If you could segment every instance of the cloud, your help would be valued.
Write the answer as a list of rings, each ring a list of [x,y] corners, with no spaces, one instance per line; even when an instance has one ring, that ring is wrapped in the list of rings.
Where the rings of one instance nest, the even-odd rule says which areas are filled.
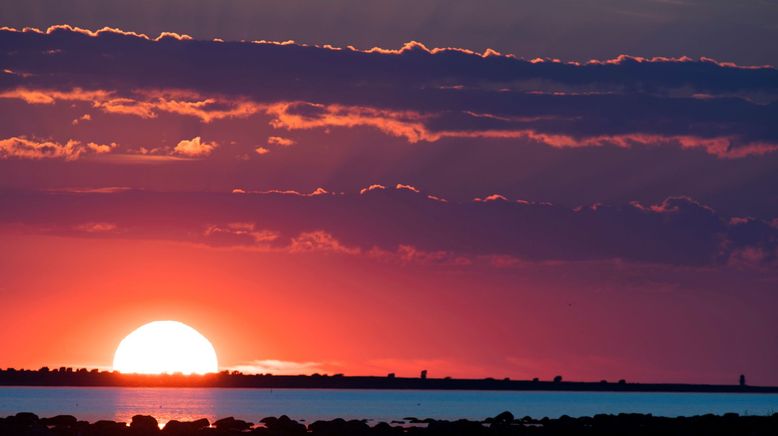
[[[270,153],[271,152],[268,148],[260,146],[255,149],[255,152],[259,155],[265,155]]]
[[[307,252],[328,252],[344,254],[359,254],[361,250],[357,247],[350,247],[343,244],[332,235],[326,231],[318,230],[317,231],[305,232],[292,239],[291,243],[289,247],[289,251],[294,253]]]
[[[279,360],[275,359],[266,359],[262,360],[256,360],[226,368],[231,371],[239,371],[246,374],[263,374],[286,375],[308,375],[316,373],[323,374],[333,371],[332,368],[336,368],[337,364],[319,362],[307,361],[300,362]]]
[[[68,232],[86,222],[113,223],[123,230],[122,238],[174,240],[224,248],[235,248],[295,254],[320,253],[365,257],[374,260],[404,264],[466,267],[477,263],[504,268],[536,263],[608,261],[693,267],[739,267],[774,268],[778,263],[778,229],[770,222],[748,218],[727,216],[688,197],[670,197],[655,203],[594,204],[573,208],[545,203],[511,200],[444,202],[432,199],[422,189],[375,189],[335,195],[323,189],[306,194],[295,191],[253,191],[185,194],[141,191],[120,191],[110,195],[88,192],[1,192],[0,199],[6,207],[0,210],[0,223],[22,223],[48,231]],[[133,212],[140,208],[148,212],[142,217]]]
[[[54,104],[58,101],[83,101],[104,112],[152,119],[163,113],[196,118],[203,123],[260,116],[270,117],[272,126],[286,131],[368,127],[412,143],[464,138],[541,143],[556,148],[593,147],[672,147],[703,150],[715,156],[733,158],[771,153],[778,149],[778,71],[771,67],[747,67],[706,59],[620,56],[614,59],[575,63],[522,59],[490,50],[480,53],[458,48],[431,48],[414,41],[397,50],[320,47],[289,43],[193,41],[183,37],[152,37],[113,29],[93,31],[58,25],[45,31],[0,30],[0,42],[16,48],[16,55],[6,57],[8,72],[0,85],[0,97],[20,99],[30,104]],[[271,135],[269,145],[285,145],[289,138]],[[120,50],[125,54],[105,64],[102,56]],[[198,59],[208,68],[190,68],[190,59]],[[41,54],[56,49],[57,56]],[[98,71],[87,66],[105,65]]]
[[[201,141],[201,137],[197,136],[189,140],[182,140],[174,147],[174,153],[189,157],[202,157],[210,155],[219,145],[215,142],[205,142]]]
[[[398,183],[397,185],[396,183],[395,189],[400,190],[405,190],[417,193],[421,192],[420,191],[420,190],[414,186],[406,184],[402,184]]]
[[[88,102],[94,108],[110,114],[130,115],[146,119],[158,118],[160,112],[194,117],[205,123],[230,118],[245,118],[264,111],[266,106],[239,99],[220,97],[203,97],[196,92],[173,89],[163,91],[154,89],[149,90],[135,89],[120,95],[118,91],[104,90],[87,90],[77,87],[66,90],[46,89],[47,88],[33,89],[21,87],[0,92],[0,99],[17,99],[33,105],[52,105],[58,102]],[[88,114],[80,119],[84,121],[92,118]]]
[[[43,140],[31,139],[23,137],[13,137],[0,140],[0,158],[4,159],[8,158],[29,159],[47,159],[60,158],[66,160],[77,160],[82,154],[89,153],[100,154],[109,153],[117,146],[115,143],[109,144],[99,144],[92,142],[85,144],[79,141],[71,139],[64,143],[51,140]]]
[[[280,238],[280,232],[269,230],[256,229],[254,223],[248,222],[235,222],[233,223],[227,223],[222,226],[216,225],[208,226],[203,234],[207,243],[211,245],[226,246],[244,245],[245,246],[256,246],[270,248],[270,244]]]
[[[88,233],[104,233],[116,231],[118,227],[115,223],[97,222],[90,222],[79,225],[75,227],[76,230]]]
[[[92,119],[90,114],[85,114],[80,117],[73,120],[72,123],[74,126],[84,122],[89,121]]]
[[[364,188],[360,189],[360,194],[364,194],[370,191],[377,190],[385,190],[386,188],[385,186],[378,184],[373,184],[369,186]]]
[[[295,141],[291,139],[279,136],[270,136],[267,141],[268,145],[276,145],[286,147],[290,146],[295,144]]]
[[[470,265],[474,262],[469,257],[452,252],[443,250],[431,251],[425,251],[411,245],[399,245],[395,251],[388,251],[375,246],[366,254],[371,258],[383,261],[404,264],[431,265],[448,265],[465,266]]]

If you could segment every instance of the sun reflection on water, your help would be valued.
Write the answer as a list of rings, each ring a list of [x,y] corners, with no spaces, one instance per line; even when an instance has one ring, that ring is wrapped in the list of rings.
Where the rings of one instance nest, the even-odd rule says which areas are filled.
[[[206,417],[210,422],[214,422],[216,418],[214,391],[210,389],[190,388],[133,388],[131,389],[122,389],[116,400],[114,420],[120,422],[130,423],[134,415],[150,415],[156,418],[161,429],[168,422],[172,420],[185,421],[192,421]]]

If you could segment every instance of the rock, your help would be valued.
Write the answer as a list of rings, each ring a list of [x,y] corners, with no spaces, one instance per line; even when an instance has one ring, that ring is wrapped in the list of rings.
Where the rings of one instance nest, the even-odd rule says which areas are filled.
[[[159,426],[157,421],[154,417],[147,415],[133,415],[130,425],[130,427],[134,432],[138,432],[146,434],[151,434],[156,433],[160,431]]]
[[[505,411],[495,416],[492,420],[491,425],[502,426],[511,424],[514,420],[514,416],[510,411]]]
[[[242,431],[250,429],[252,427],[252,423],[241,420],[236,419],[233,417],[227,417],[214,422],[215,427],[220,430],[233,430]]]
[[[210,424],[207,419],[203,418],[195,421],[187,421],[183,422],[175,420],[168,421],[161,432],[166,434],[178,436],[183,436],[194,435],[203,428],[207,428]]]
[[[88,431],[84,433],[91,435],[116,435],[125,434],[124,432],[128,429],[125,423],[121,422],[117,422],[109,420],[100,420],[95,422],[95,423],[88,427]]]
[[[63,428],[68,428],[76,426],[78,421],[76,417],[71,415],[59,415],[49,418],[45,418],[41,419],[41,422],[46,425],[51,426]]]
[[[263,418],[260,422],[264,424],[268,430],[270,434],[288,436],[293,436],[307,433],[307,429],[306,426],[291,419],[287,415],[283,415],[277,418],[271,417]]]
[[[14,415],[14,422],[21,425],[30,425],[39,421],[39,417],[36,414],[28,412],[21,412]]]

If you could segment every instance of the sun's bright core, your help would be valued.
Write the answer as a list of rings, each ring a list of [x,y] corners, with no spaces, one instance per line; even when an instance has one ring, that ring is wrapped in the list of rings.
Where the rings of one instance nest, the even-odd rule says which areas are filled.
[[[140,327],[125,337],[120,343],[114,355],[113,369],[123,373],[156,374],[166,373],[203,374],[218,371],[217,355],[214,348],[208,339],[192,327],[177,321],[154,321]]]

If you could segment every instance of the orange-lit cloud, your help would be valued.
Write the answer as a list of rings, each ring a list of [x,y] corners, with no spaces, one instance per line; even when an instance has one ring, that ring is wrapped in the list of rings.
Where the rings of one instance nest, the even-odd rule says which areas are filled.
[[[54,105],[57,101],[82,103],[105,113],[133,116],[157,122],[159,118],[192,117],[205,124],[243,120],[244,126],[269,117],[271,127],[288,131],[368,127],[412,143],[467,139],[540,143],[557,148],[602,147],[672,147],[703,150],[717,157],[737,158],[775,152],[778,134],[767,121],[776,118],[774,101],[778,101],[778,69],[764,66],[746,68],[709,59],[621,56],[582,63],[522,59],[488,50],[481,53],[459,48],[430,48],[415,40],[396,50],[377,48],[366,50],[263,41],[226,44],[209,41],[191,43],[186,36],[162,33],[159,38],[108,28],[95,31],[64,25],[41,30],[0,29],[0,38],[30,43],[18,45],[25,55],[16,56],[3,72],[16,78],[0,91],[0,98],[21,100],[33,105]],[[99,53],[110,53],[119,40],[133,48],[131,58],[115,58],[111,69],[98,74],[80,66]],[[292,145],[293,139],[269,133],[266,147]],[[206,67],[180,71],[193,54],[201,56]],[[132,73],[139,65],[151,72],[141,81]],[[234,51],[242,55],[223,58],[216,53]],[[250,156],[251,150],[235,153],[241,160]],[[50,57],[57,57],[57,68],[50,66]]]
[[[367,107],[352,107],[340,105],[325,105],[299,102],[275,104],[267,108],[267,113],[273,117],[271,124],[274,128],[293,130],[335,127],[353,127],[364,126],[373,127],[389,135],[406,138],[409,142],[414,143],[424,140],[431,141],[436,141],[440,137],[428,132],[422,121],[423,116],[415,111],[399,112]],[[314,108],[320,111],[316,116],[304,116],[293,111],[300,107]]]
[[[377,190],[385,190],[386,188],[385,186],[378,184],[373,184],[369,186],[364,188],[360,189],[360,194],[364,194],[370,191]]]
[[[90,114],[85,114],[80,117],[73,120],[72,123],[73,125],[77,125],[84,122],[89,121],[92,119]]]
[[[291,139],[279,136],[270,136],[267,141],[268,145],[274,145],[286,147],[290,146],[295,144],[295,141]]]
[[[155,38],[151,38],[145,34],[109,27],[104,27],[96,31],[66,24],[59,24],[50,26],[44,30],[33,27],[25,27],[20,30],[9,27],[2,27],[0,30],[18,32],[45,34],[51,34],[55,32],[62,31],[77,33],[92,37],[98,37],[104,34],[114,34],[139,38],[152,41],[159,41],[165,38],[172,38],[178,40],[192,40],[191,36],[184,34],[180,34],[172,32],[163,32]]]
[[[574,135],[544,132],[534,129],[436,130],[432,130],[425,124],[433,118],[433,114],[423,114],[411,111],[395,111],[361,107],[349,107],[338,105],[314,105],[303,103],[285,103],[267,107],[267,113],[273,117],[272,127],[290,130],[302,130],[318,128],[343,127],[373,127],[388,135],[405,138],[409,143],[416,143],[421,141],[434,142],[447,138],[522,139],[540,143],[556,148],[568,148],[613,146],[623,148],[638,146],[648,147],[674,145],[686,149],[701,149],[712,155],[723,158],[733,158],[770,153],[778,150],[778,143],[757,141],[744,144],[735,137],[706,137],[691,135],[674,135],[631,133],[626,134]],[[294,109],[302,104],[317,108],[316,115],[301,115],[294,113]]]
[[[219,245],[251,245],[269,249],[271,243],[279,239],[281,235],[278,231],[256,229],[254,223],[247,222],[245,223],[228,223],[223,226],[212,225],[205,230],[204,235],[209,243]]]
[[[69,91],[61,91],[45,89],[29,89],[21,87],[0,92],[0,98],[11,99],[19,99],[31,104],[53,104],[58,101],[82,101],[87,102],[104,101],[110,96],[109,92],[101,90],[88,91],[80,88],[74,88]]]
[[[77,87],[67,91],[47,89],[14,88],[0,93],[0,98],[21,100],[31,104],[53,104],[59,101],[72,102],[89,102],[95,108],[107,113],[129,115],[147,119],[157,118],[160,112],[194,117],[206,123],[227,118],[245,118],[260,112],[265,106],[245,101],[202,97],[197,93],[180,90],[159,91],[155,90],[139,90],[131,97],[117,95],[116,91],[98,90],[87,91]],[[81,118],[86,121],[92,117]]]
[[[174,147],[174,152],[181,155],[189,157],[202,157],[210,155],[219,145],[215,142],[206,142],[201,140],[201,137],[197,136],[189,140],[182,140]]]
[[[85,144],[76,140],[69,140],[65,143],[49,140],[39,140],[22,137],[13,137],[0,140],[0,158],[42,159],[51,158],[59,158],[67,160],[74,160],[79,158],[82,154],[89,153],[99,154],[110,153],[116,146],[116,144],[107,145],[90,142]]]
[[[289,247],[289,251],[294,253],[307,252],[328,252],[344,254],[358,254],[361,250],[357,247],[350,247],[343,244],[326,231],[312,231],[301,233],[298,237],[293,238]]]

